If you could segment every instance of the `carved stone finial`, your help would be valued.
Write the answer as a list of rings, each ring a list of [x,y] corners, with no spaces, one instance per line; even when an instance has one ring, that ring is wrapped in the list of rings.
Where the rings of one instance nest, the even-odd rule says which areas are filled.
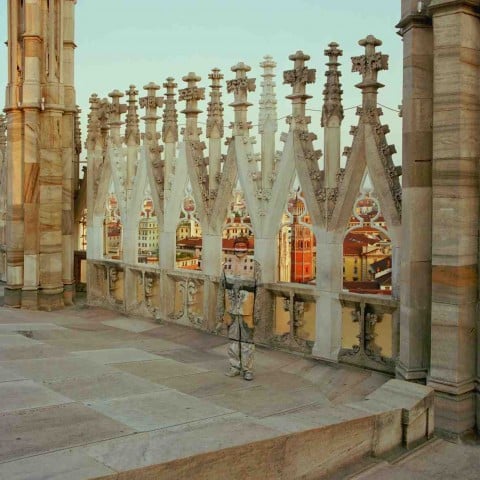
[[[130,85],[129,89],[125,92],[128,97],[127,103],[128,101],[126,121],[125,142],[138,145],[140,144],[140,140],[139,119],[137,112],[137,99],[138,91],[134,85]]]
[[[270,55],[266,55],[263,62],[260,63],[260,67],[264,69],[262,76],[265,80],[261,83],[262,91],[260,98],[259,119],[259,131],[260,133],[277,131],[277,115],[276,106],[277,102],[275,92],[276,83],[272,80],[275,76],[274,69],[277,65],[276,63]]]
[[[180,113],[190,114],[195,114],[193,115],[203,112],[197,108],[197,101],[205,99],[205,88],[199,88],[195,85],[201,80],[201,77],[197,75],[193,72],[189,72],[189,74],[183,77],[182,76],[182,80],[187,83],[187,87],[183,89],[179,90],[179,101],[186,101],[186,108]]]
[[[309,69],[305,66],[305,62],[309,60],[310,56],[298,50],[295,54],[288,55],[290,60],[294,61],[294,69],[290,70],[284,71],[283,76],[284,80],[283,84],[289,84],[293,87],[293,91],[291,95],[286,98],[294,99],[298,98],[304,101],[312,96],[306,95],[306,83],[315,83],[316,73],[316,69]]]
[[[338,69],[339,66],[338,57],[343,55],[343,51],[339,49],[339,45],[335,42],[331,42],[328,49],[323,52],[330,58],[327,64],[328,68],[325,74],[327,79],[323,93],[324,95],[324,102],[322,110],[322,114],[321,123],[322,127],[327,126],[330,121],[334,116],[337,118],[337,122],[341,122],[344,117],[343,107],[341,101],[342,92],[340,81],[341,73]]]
[[[221,86],[220,82],[224,77],[218,68],[214,68],[208,77],[212,81],[210,97],[211,99],[208,105],[207,123],[206,134],[208,138],[212,137],[219,138],[223,137],[224,132],[223,111],[223,104],[221,101]]]
[[[316,71],[305,66],[305,62],[309,60],[310,56],[298,50],[295,54],[291,54],[288,58],[294,62],[294,68],[291,70],[284,71],[283,76],[284,80],[283,84],[290,84],[292,87],[292,93],[285,98],[292,100],[292,116],[287,119],[287,122],[291,124],[291,129],[297,128],[304,129],[311,120],[305,116],[305,110],[306,100],[313,97],[306,94],[306,87],[307,83],[315,83]]]
[[[121,120],[121,115],[127,112],[127,108],[126,104],[120,104],[120,99],[125,95],[117,89],[116,89],[111,92],[107,95],[112,99],[109,109],[110,119],[110,123],[109,121],[111,127],[120,127],[123,123]]]
[[[186,101],[186,108],[182,111],[186,116],[186,127],[183,132],[186,139],[194,140],[198,140],[199,134],[200,132],[197,126],[197,115],[203,111],[198,108],[198,101],[205,99],[205,89],[197,87],[197,84],[202,78],[193,72],[191,72],[181,79],[187,83],[187,87],[179,91],[179,100]]]
[[[376,52],[376,47],[382,45],[381,41],[372,35],[368,35],[366,38],[359,41],[358,44],[365,47],[365,54],[357,57],[352,57],[352,72],[359,72],[362,76],[362,82],[356,86],[364,91],[364,93],[372,93],[376,94],[378,89],[384,86],[383,84],[379,83],[377,79],[379,71],[388,69],[388,55],[384,55],[380,52]]]
[[[143,87],[147,92],[147,96],[140,98],[140,107],[146,109],[146,115],[141,119],[146,120],[158,120],[160,117],[157,116],[156,109],[163,107],[163,97],[157,97],[156,93],[161,87],[153,82],[151,82]]]
[[[163,120],[162,135],[165,143],[175,143],[178,139],[178,124],[177,120],[178,116],[176,108],[175,89],[177,85],[172,77],[168,77],[163,85],[166,90],[165,97],[166,97],[163,115]]]
[[[247,108],[253,104],[248,102],[248,92],[253,92],[256,88],[255,81],[257,80],[253,78],[247,78],[246,73],[251,70],[251,67],[241,62],[231,67],[231,69],[236,74],[236,78],[231,80],[227,81],[227,93],[234,93],[234,101],[229,105],[234,108],[235,114],[235,120],[232,126],[234,135],[241,135],[246,134],[251,127],[251,122],[247,122]]]

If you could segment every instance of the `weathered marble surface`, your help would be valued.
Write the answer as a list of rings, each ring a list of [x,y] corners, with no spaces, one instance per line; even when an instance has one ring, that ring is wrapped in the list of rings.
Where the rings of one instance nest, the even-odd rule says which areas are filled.
[[[102,323],[111,313],[97,309],[94,315],[87,315],[85,311],[67,310],[61,315],[51,314],[51,325],[61,324],[64,329],[43,329],[32,332],[33,339],[24,346],[6,350],[29,349],[41,355],[36,342],[41,337],[41,345],[64,349],[65,355],[59,357],[0,362],[0,389],[8,393],[0,421],[0,478],[20,480],[60,478],[68,467],[73,479],[83,480],[95,476],[123,475],[122,471],[140,468],[137,478],[153,478],[168,470],[174,479],[195,473],[200,478],[218,478],[222,476],[246,475],[258,461],[259,456],[270,458],[259,471],[265,479],[282,468],[289,479],[304,473],[308,463],[315,472],[320,449],[326,456],[325,444],[337,437],[340,443],[331,443],[331,450],[347,448],[332,431],[311,434],[295,439],[281,435],[302,434],[306,430],[341,424],[345,421],[357,421],[348,437],[359,456],[368,451],[369,426],[373,426],[372,413],[338,405],[334,409],[327,398],[356,401],[376,389],[381,377],[384,383],[389,377],[349,368],[321,366],[315,362],[279,352],[259,351],[259,376],[251,382],[223,376],[226,361],[218,344],[219,338],[194,331],[195,349],[185,345],[188,334],[183,327],[165,325],[166,339],[160,336],[158,327],[137,333],[128,329],[107,328]],[[140,348],[143,341],[151,349],[161,350],[169,341],[175,348],[163,352],[171,358],[155,355],[158,360],[138,360],[152,354]],[[103,335],[111,340],[137,346],[101,348],[94,340]],[[230,455],[238,456],[238,449],[245,449],[248,461],[234,469]],[[84,344],[95,344],[96,350],[78,354],[78,344],[72,341],[78,334]],[[309,453],[304,449],[308,445],[318,444],[319,450]],[[123,355],[124,363],[104,363]],[[0,310],[0,321],[10,312]],[[1,338],[16,338],[16,333]]]

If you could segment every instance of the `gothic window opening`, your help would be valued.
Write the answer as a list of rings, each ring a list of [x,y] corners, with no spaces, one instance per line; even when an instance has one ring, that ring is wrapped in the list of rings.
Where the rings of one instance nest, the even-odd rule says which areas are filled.
[[[180,216],[176,231],[176,254],[175,265],[177,269],[196,270],[202,270],[202,231],[200,223],[196,215],[196,205],[192,194],[191,185],[189,184],[186,189],[185,196],[182,204]]]
[[[152,264],[157,265],[159,261],[159,226],[158,221],[151,196],[147,196],[143,202],[138,224],[137,255],[137,262],[140,264]]]
[[[121,260],[123,256],[123,241],[122,237],[123,233],[123,227],[120,215],[118,200],[116,195],[113,190],[113,183],[112,183],[106,198],[104,220],[104,233],[103,238],[104,250],[103,254],[106,259]]]
[[[316,240],[311,227],[311,219],[307,209],[306,204],[299,187],[297,187],[289,196],[285,212],[284,212],[278,238],[278,267],[279,265],[278,277],[280,282],[287,282],[307,284],[315,284],[316,274]]]
[[[222,265],[225,270],[232,270],[232,262],[237,265],[239,260],[244,270],[253,270],[254,252],[254,243],[255,243],[250,216],[248,212],[244,194],[237,184],[237,187],[233,193],[233,197],[229,207],[227,217],[222,234]],[[238,245],[242,245],[245,250],[242,254],[241,259],[238,256]],[[244,241],[239,243],[239,239]]]

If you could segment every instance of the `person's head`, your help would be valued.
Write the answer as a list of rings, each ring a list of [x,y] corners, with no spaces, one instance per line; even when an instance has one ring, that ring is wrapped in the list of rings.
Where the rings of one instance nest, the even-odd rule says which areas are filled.
[[[241,258],[248,254],[248,238],[244,236],[240,236],[240,237],[235,238],[233,246],[234,253],[237,258]]]

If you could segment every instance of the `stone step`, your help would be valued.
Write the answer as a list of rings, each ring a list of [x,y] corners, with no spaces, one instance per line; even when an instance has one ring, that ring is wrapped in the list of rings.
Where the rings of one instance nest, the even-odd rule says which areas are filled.
[[[397,478],[401,471],[400,465],[419,455],[425,455],[443,441],[439,438],[433,437],[415,448],[408,450],[404,448],[398,448],[379,458],[371,457],[364,458],[360,461],[348,466],[341,470],[337,471],[334,475],[329,476],[324,480],[367,480]]]

